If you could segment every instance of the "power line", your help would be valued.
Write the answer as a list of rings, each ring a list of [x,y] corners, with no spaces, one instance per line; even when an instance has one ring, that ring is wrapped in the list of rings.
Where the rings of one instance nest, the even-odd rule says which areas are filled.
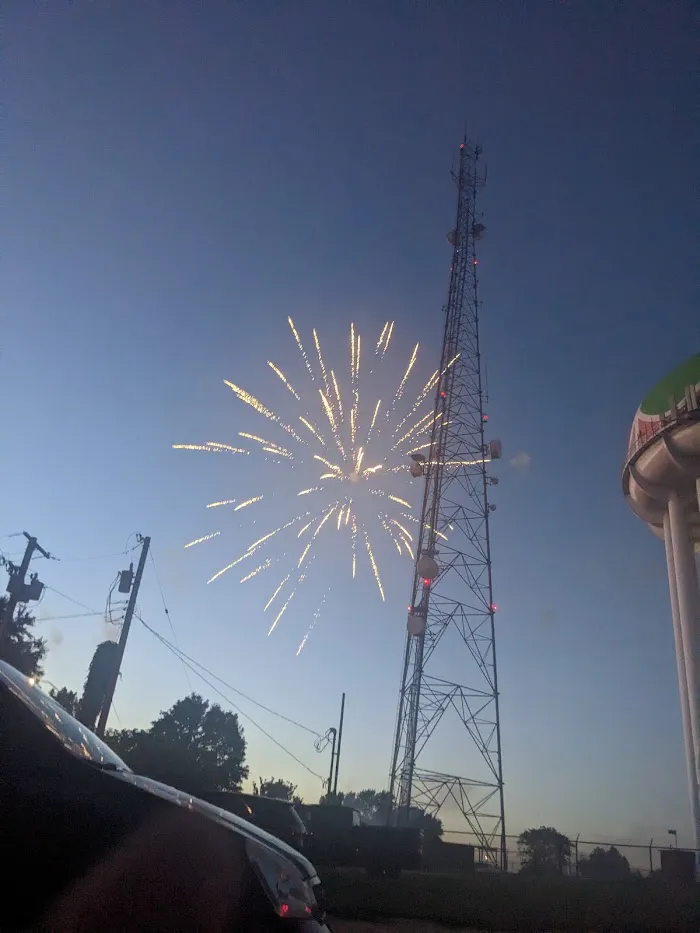
[[[138,617],[143,625],[150,631],[167,647],[171,650],[178,653],[183,658],[202,670],[209,676],[248,701],[259,708],[307,732],[318,739],[324,738],[318,731],[304,725],[265,705],[244,693],[215,674],[199,662],[192,658],[183,651],[175,646],[153,629],[139,616]]]
[[[97,560],[113,559],[114,558],[123,556],[127,554],[127,551],[120,551],[109,554],[72,558],[53,558],[64,563],[83,562]]]
[[[83,603],[66,594],[65,594],[53,587],[45,584],[45,589],[50,590],[58,595],[79,606],[84,609],[88,610],[92,615],[103,615],[100,613]]]
[[[268,732],[247,713],[242,710],[228,697],[216,687],[202,674],[193,666],[188,664],[191,670],[201,679],[216,693],[221,697],[242,716],[261,732],[281,750],[295,761],[311,774],[323,783],[327,780],[312,769]],[[145,622],[142,618],[138,617],[141,622],[147,630],[151,632],[161,643],[184,662],[183,658],[187,656],[168,641]],[[262,706],[262,704],[256,704],[278,716],[308,731],[310,730],[274,711]],[[212,674],[211,676],[218,680],[219,678]]]
[[[51,621],[76,619],[77,618],[81,618],[101,616],[105,614],[101,612],[94,612],[88,612],[77,614],[72,614],[48,616],[35,619],[35,622],[40,623]]]
[[[174,628],[168,607],[166,603],[162,585],[160,579],[155,562],[152,549],[150,550],[150,556],[156,581],[160,594],[164,612],[166,616],[172,634],[175,647],[180,651],[177,637]],[[187,667],[183,662],[183,668],[188,685],[192,690],[192,686]]]

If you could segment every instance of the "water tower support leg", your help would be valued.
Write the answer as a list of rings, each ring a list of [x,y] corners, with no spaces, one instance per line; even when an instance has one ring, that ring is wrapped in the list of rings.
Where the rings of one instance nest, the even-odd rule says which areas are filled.
[[[669,512],[664,517],[664,533],[675,646],[685,749],[686,753],[691,810],[695,836],[694,845],[696,849],[700,849],[700,790],[695,763],[695,750],[692,731],[690,705],[691,700],[686,670],[686,663],[680,617],[677,583],[671,533]]]

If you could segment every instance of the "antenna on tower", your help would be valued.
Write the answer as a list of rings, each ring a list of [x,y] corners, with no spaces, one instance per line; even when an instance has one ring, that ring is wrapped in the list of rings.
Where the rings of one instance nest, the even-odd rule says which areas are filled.
[[[392,818],[398,825],[409,825],[416,810],[437,814],[443,807],[462,814],[481,857],[507,867],[498,688],[490,546],[488,489],[498,481],[486,473],[490,461],[501,457],[500,441],[485,441],[484,389],[481,371],[476,243],[486,231],[481,216],[475,213],[475,198],[485,179],[479,163],[481,149],[465,138],[460,145],[458,169],[454,175],[458,190],[456,227],[447,237],[453,248],[448,294],[444,312],[443,338],[429,455],[420,472],[426,477],[414,570],[390,778]]]

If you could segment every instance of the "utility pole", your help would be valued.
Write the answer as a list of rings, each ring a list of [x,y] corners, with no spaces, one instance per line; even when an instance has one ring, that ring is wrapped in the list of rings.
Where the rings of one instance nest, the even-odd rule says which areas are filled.
[[[0,650],[12,620],[17,604],[37,600],[41,595],[44,586],[38,579],[38,574],[30,575],[30,581],[27,585],[25,580],[34,551],[39,551],[45,558],[50,559],[51,555],[38,544],[36,537],[30,536],[27,532],[23,532],[27,542],[26,548],[21,564],[17,567],[9,561],[4,562],[10,574],[6,590],[10,594],[0,621]]]
[[[332,735],[332,740],[329,775],[327,787],[328,787],[327,794],[327,802],[332,803],[334,769],[337,737],[337,729],[332,726],[328,733],[328,734]]]
[[[103,738],[119,674],[132,619],[135,609],[140,585],[149,549],[151,538],[139,536],[142,545],[142,549],[135,577],[132,585],[118,645],[118,651],[113,671],[110,678],[103,705],[100,714],[96,730],[97,735]]]
[[[337,738],[337,745],[335,755],[335,773],[333,783],[333,794],[336,798],[338,786],[338,777],[340,757],[342,741],[346,693],[342,694],[340,717]]]

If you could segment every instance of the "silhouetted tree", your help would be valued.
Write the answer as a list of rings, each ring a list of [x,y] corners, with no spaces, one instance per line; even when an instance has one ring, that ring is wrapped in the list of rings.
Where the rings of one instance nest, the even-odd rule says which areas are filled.
[[[571,844],[570,839],[553,828],[541,826],[537,829],[530,829],[521,833],[518,839],[518,849],[521,861],[521,872],[540,875],[557,873],[563,874],[570,863],[571,853]]]
[[[333,793],[331,792],[321,796],[319,800],[319,805],[343,805],[346,795],[342,792]]]
[[[435,815],[425,812],[414,815],[411,821],[411,825],[417,826],[422,829],[426,840],[435,839],[439,839],[443,833],[443,826],[441,820]]]
[[[112,641],[106,641],[98,644],[89,666],[83,690],[83,694],[76,711],[77,718],[90,729],[94,730],[99,715],[105,700],[111,676],[118,659],[118,645]]]
[[[75,715],[79,702],[77,693],[64,687],[58,689],[52,688],[49,691],[49,695],[67,711],[71,715]]]
[[[279,778],[273,778],[265,779],[260,777],[257,783],[253,782],[253,793],[257,795],[285,800],[296,803],[302,803],[301,799],[297,794],[297,785]]]
[[[248,776],[248,768],[244,765],[246,743],[236,714],[224,710],[216,704],[211,705],[198,694],[194,693],[175,703],[171,709],[161,713],[148,730],[109,730],[106,737],[109,745],[137,772],[196,795],[211,790],[231,791],[240,789],[241,781]]]
[[[578,870],[581,877],[598,880],[615,880],[632,876],[629,861],[614,846],[606,850],[601,847],[596,847],[589,856],[582,857],[579,861]]]
[[[36,620],[27,610],[24,606],[20,605],[15,610],[14,617],[7,627],[0,648],[0,658],[8,663],[27,676],[38,677],[43,673],[42,664],[48,650],[45,638],[36,638],[30,631],[34,625]],[[0,615],[4,612],[8,599],[3,595],[0,599]]]

